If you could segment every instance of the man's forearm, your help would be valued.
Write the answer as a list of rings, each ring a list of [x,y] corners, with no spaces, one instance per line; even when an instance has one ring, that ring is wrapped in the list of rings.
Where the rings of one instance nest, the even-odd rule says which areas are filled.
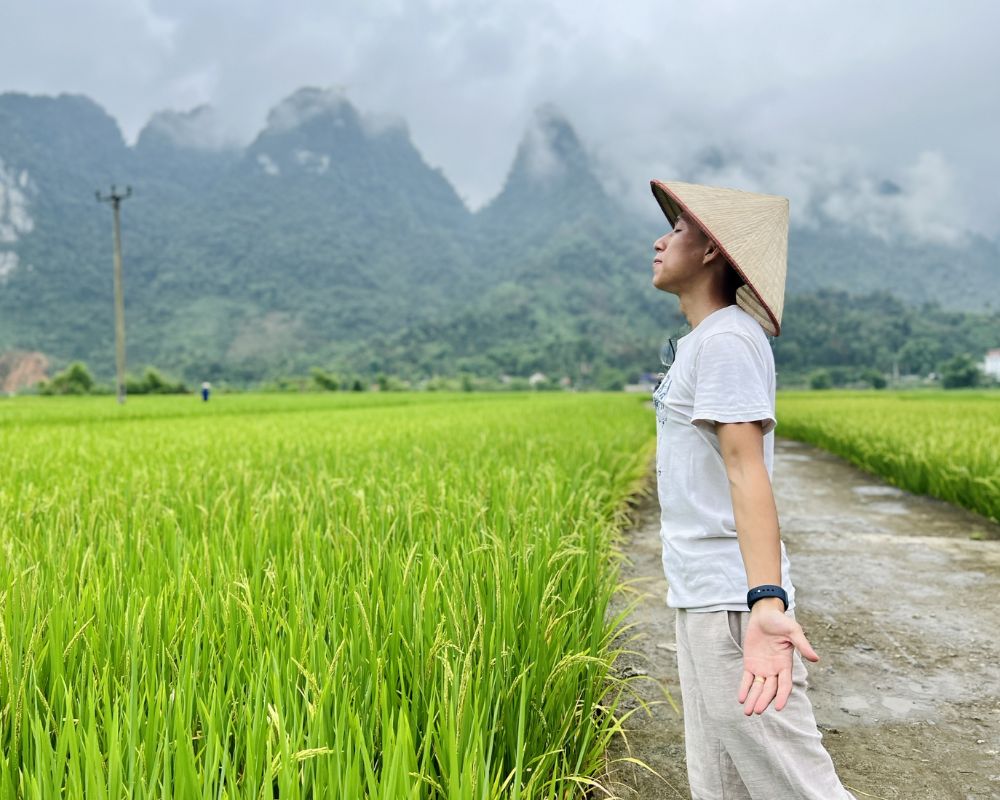
[[[763,461],[752,459],[746,459],[731,466],[728,472],[734,515],[739,545],[747,576],[748,588],[764,584],[781,585],[780,536],[777,511],[770,479]]]

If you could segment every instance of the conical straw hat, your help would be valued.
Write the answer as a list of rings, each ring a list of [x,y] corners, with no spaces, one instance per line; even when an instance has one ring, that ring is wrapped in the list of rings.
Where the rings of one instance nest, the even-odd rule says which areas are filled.
[[[736,299],[738,305],[754,317],[769,335],[780,336],[787,266],[787,247],[789,220],[789,200],[784,197],[675,181],[664,182],[653,180],[650,188],[671,225],[682,211],[686,212],[718,246],[724,255],[747,283],[737,290]]]

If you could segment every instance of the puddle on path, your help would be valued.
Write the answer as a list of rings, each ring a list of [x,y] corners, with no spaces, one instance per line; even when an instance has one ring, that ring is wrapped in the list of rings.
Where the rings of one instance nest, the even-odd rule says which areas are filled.
[[[852,487],[852,491],[864,497],[871,496],[900,496],[906,494],[903,490],[891,485],[861,485]]]

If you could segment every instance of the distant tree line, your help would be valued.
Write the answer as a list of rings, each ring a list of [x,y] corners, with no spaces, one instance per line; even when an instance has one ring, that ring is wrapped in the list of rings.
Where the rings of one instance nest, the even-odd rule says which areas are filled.
[[[996,379],[986,374],[975,360],[968,354],[961,354],[941,363],[939,376],[941,387],[947,389],[959,388],[990,387],[998,384]],[[887,377],[877,370],[870,368],[863,369],[856,377],[856,371],[849,368],[835,367],[814,370],[808,374],[809,389],[826,389],[851,385],[861,382],[865,383],[875,389],[885,389],[888,384]]]
[[[616,390],[662,370],[656,358],[665,335],[685,322],[682,318],[642,313],[656,321],[642,337],[624,333],[610,321],[562,315],[554,307],[540,308],[535,296],[521,296],[515,286],[502,303],[486,308],[471,309],[449,320],[413,326],[394,335],[357,338],[350,350],[334,350],[325,358],[304,348],[289,359],[281,373],[264,359],[233,364],[185,359],[184,374],[210,380],[218,390],[313,391],[419,390],[434,391]],[[772,339],[779,388],[885,388],[900,385],[933,385],[955,388],[998,385],[996,379],[984,373],[979,364],[988,349],[999,347],[1000,312],[976,313],[945,310],[932,302],[915,309],[883,291],[860,296],[834,290],[789,297],[784,311],[782,336]],[[86,394],[112,392],[112,386],[98,383],[84,363],[77,361],[37,388],[42,394]],[[131,394],[187,392],[184,381],[167,378],[155,367],[147,367],[140,377],[129,376],[126,389]]]
[[[581,388],[564,379],[558,380],[537,373],[530,378],[520,376],[484,377],[467,372],[456,375],[437,375],[412,382],[380,372],[372,381],[356,374],[341,374],[314,366],[307,375],[292,375],[271,379],[250,387],[222,386],[229,391],[248,388],[274,392],[453,391],[552,391]],[[91,395],[114,394],[114,386],[96,381],[85,363],[77,361],[36,387],[40,395]],[[874,368],[855,369],[841,366],[813,370],[806,375],[808,388],[816,390],[867,385],[875,389],[884,389],[889,385],[886,375]],[[942,363],[937,377],[944,389],[996,386],[999,381],[984,373],[979,364],[968,354],[960,354]],[[128,395],[185,394],[191,391],[183,382],[170,380],[154,367],[147,367],[140,378],[130,374],[126,379],[126,391]],[[614,391],[623,389],[624,373],[606,369],[588,389]]]
[[[75,360],[63,370],[57,373],[50,380],[40,382],[37,387],[38,393],[44,395],[73,395],[112,394],[116,391],[114,386],[97,382],[84,362]],[[150,366],[145,369],[140,377],[126,375],[126,393],[134,395],[155,394],[182,394],[190,391],[182,381],[173,381],[163,376],[159,370]]]

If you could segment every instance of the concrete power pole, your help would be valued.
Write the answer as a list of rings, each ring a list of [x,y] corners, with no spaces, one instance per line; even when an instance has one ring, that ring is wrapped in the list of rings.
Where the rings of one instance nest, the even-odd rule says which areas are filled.
[[[107,202],[111,204],[113,211],[114,243],[114,283],[117,396],[118,404],[123,404],[126,398],[125,381],[126,358],[125,353],[125,329],[121,245],[120,222],[120,202],[132,195],[131,187],[127,186],[124,194],[118,193],[112,184],[110,195],[102,196],[99,190],[95,193],[98,202]]]

